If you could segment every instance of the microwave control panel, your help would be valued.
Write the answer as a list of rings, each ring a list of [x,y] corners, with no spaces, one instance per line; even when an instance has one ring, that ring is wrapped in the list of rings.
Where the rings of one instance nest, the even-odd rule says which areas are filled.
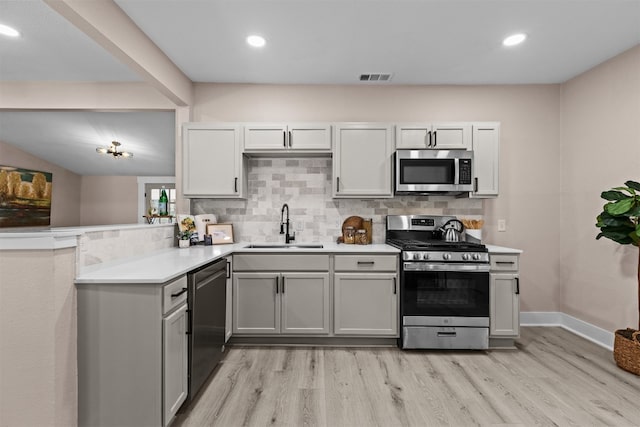
[[[459,184],[472,184],[472,165],[471,159],[459,159]]]

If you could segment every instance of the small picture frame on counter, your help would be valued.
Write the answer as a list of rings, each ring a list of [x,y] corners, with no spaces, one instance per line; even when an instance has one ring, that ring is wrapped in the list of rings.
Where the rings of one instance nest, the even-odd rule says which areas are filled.
[[[230,244],[234,243],[233,232],[233,226],[230,222],[225,224],[208,224],[206,228],[206,234],[212,236],[212,245],[221,244]]]

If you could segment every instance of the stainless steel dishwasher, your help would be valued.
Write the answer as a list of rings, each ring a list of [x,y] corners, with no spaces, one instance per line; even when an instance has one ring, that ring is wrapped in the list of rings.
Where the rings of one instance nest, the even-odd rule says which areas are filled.
[[[188,386],[189,392],[187,400],[191,402],[223,356],[225,339],[225,326],[227,262],[223,259],[206,265],[188,273],[188,280],[189,340]]]

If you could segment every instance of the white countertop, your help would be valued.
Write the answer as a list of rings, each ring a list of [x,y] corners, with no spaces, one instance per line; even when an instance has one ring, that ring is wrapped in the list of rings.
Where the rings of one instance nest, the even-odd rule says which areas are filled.
[[[37,250],[58,249],[78,246],[77,237],[87,233],[101,231],[119,230],[175,226],[175,224],[119,224],[117,225],[104,225],[69,227],[38,227],[16,228],[0,229],[0,250]]]
[[[397,248],[383,244],[361,245],[351,245],[331,243],[321,243],[324,248],[298,248],[292,249],[270,248],[246,248],[250,243],[238,243],[229,245],[217,245],[211,246],[197,245],[186,248],[172,248],[159,251],[139,257],[100,264],[93,267],[88,267],[79,273],[75,280],[76,284],[115,283],[137,283],[162,284],[210,262],[233,253],[292,253],[334,253],[338,254],[361,253],[381,253],[396,254],[400,252]]]
[[[496,253],[515,254],[519,254],[523,253],[523,251],[519,249],[504,247],[494,245],[484,244],[487,248],[489,253]]]

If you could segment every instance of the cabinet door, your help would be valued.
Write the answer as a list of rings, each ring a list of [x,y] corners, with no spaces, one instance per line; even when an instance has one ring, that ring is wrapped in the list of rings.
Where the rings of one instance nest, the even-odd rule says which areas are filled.
[[[450,149],[459,149],[470,150],[472,147],[472,142],[471,125],[468,123],[434,123],[432,126],[433,139],[431,148],[447,150]]]
[[[280,316],[279,273],[242,273],[234,272],[233,277],[233,334],[272,334],[280,332]]]
[[[293,151],[297,150],[330,151],[331,149],[331,125],[315,124],[292,124],[288,126],[288,148]]]
[[[519,290],[518,275],[514,273],[490,273],[490,336],[497,337],[519,337]]]
[[[423,149],[430,148],[432,141],[429,134],[431,130],[431,124],[418,123],[416,124],[402,124],[396,125],[396,149]]]
[[[338,335],[351,335],[398,336],[398,302],[396,274],[368,273],[336,273],[334,277],[334,333]]]
[[[475,190],[469,197],[484,198],[497,197],[499,192],[499,151],[500,125],[497,123],[490,123],[486,124],[473,124],[473,131],[474,170],[475,186]]]
[[[282,273],[280,293],[282,301],[282,333],[295,334],[329,334],[329,318],[330,314],[329,305],[329,273]]]
[[[242,166],[240,134],[240,129],[236,126],[209,126],[201,124],[190,124],[184,126],[183,139],[183,172],[183,192],[185,196],[238,198],[243,196],[242,191],[244,187]]]
[[[171,421],[186,398],[188,393],[188,337],[186,333],[187,321],[187,304],[184,304],[171,314],[163,319],[163,425],[167,426]]]
[[[232,276],[233,266],[233,257],[231,256],[226,257],[227,265],[226,293],[225,328],[225,344],[232,335],[233,309],[233,298],[232,300],[233,290]]]
[[[383,198],[392,197],[392,169],[391,164],[393,149],[393,139],[392,126],[383,124],[345,124],[336,126],[333,168],[333,197],[360,198]]]
[[[244,145],[245,151],[275,151],[284,150],[288,147],[287,124],[267,123],[252,123],[244,125]]]

